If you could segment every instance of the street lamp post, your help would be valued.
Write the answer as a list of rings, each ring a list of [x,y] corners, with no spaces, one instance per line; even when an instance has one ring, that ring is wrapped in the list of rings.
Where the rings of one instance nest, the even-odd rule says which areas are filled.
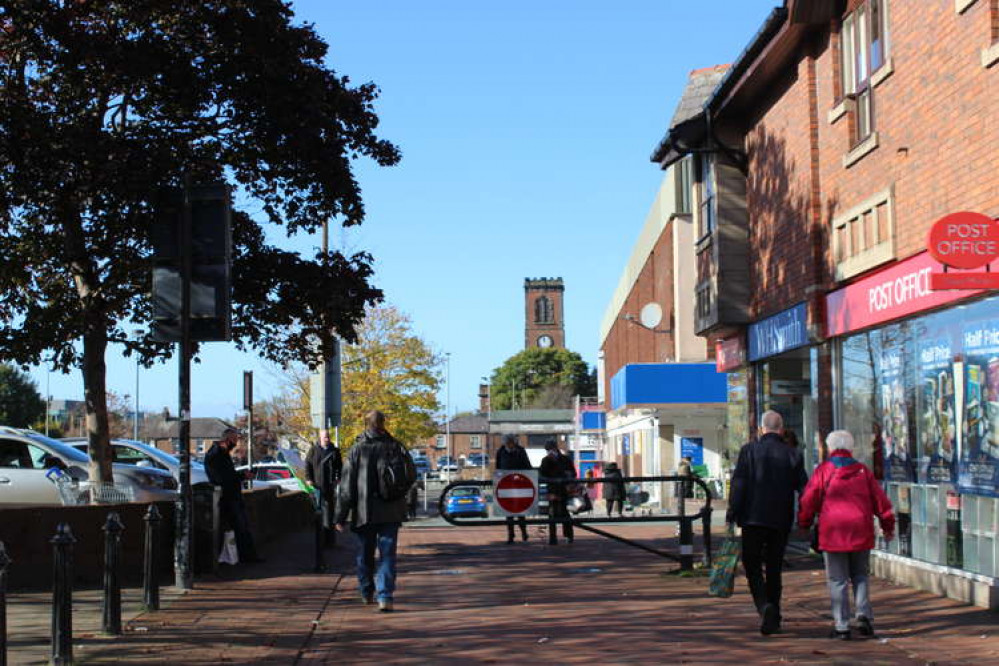
[[[448,481],[450,482],[451,478],[450,465],[456,465],[452,445],[450,430],[450,359],[451,355],[449,351],[446,354],[446,374],[445,378],[446,386],[446,402],[445,425],[446,449],[448,452],[449,462]]]
[[[140,367],[139,356],[136,352],[135,391],[133,425],[133,440],[139,441],[139,389]],[[141,338],[142,330],[135,330],[134,335],[137,340]]]

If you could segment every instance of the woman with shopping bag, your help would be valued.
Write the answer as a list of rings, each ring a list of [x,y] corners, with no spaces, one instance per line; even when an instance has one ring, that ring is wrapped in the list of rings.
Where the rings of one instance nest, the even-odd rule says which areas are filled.
[[[891,503],[871,470],[852,457],[854,438],[845,429],[830,432],[826,440],[830,454],[828,459],[817,468],[806,488],[799,507],[798,524],[806,530],[818,519],[818,548],[823,554],[834,622],[831,639],[851,640],[851,611],[849,588],[852,583],[855,600],[855,620],[858,633],[865,637],[873,637],[873,612],[869,597],[868,582],[870,551],[874,546],[873,518],[877,518],[885,536],[889,541],[893,536],[895,521]]]

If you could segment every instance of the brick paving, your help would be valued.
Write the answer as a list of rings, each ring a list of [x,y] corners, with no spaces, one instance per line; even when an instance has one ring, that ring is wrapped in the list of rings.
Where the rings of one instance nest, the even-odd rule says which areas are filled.
[[[839,663],[902,664],[999,663],[999,633],[995,614],[878,580],[871,585],[879,639],[842,642],[826,639],[831,624],[823,576],[818,559],[793,555],[785,581],[784,632],[763,638],[742,578],[732,599],[714,599],[706,596],[707,579],[675,576],[675,563],[600,537],[579,532],[575,544],[549,547],[536,527],[528,544],[505,545],[503,528],[412,527],[402,531],[396,613],[383,614],[359,602],[347,547],[329,552],[332,574],[311,574],[310,535],[296,534],[268,548],[266,564],[231,571],[217,579],[199,581],[195,591],[174,597],[162,611],[131,616],[125,636],[108,639],[95,634],[77,635],[77,663],[270,664],[456,664],[536,662],[637,664],[662,663]],[[655,535],[673,534],[673,525],[611,526],[611,531],[662,547],[666,540]],[[45,650],[33,660],[13,658],[11,663],[44,663]]]

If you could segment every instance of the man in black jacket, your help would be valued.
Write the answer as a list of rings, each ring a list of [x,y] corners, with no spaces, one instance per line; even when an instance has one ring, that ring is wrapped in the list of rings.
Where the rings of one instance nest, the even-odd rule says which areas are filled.
[[[406,517],[407,503],[405,494],[396,500],[383,500],[378,493],[378,458],[389,451],[390,447],[405,447],[388,433],[385,427],[385,416],[381,412],[373,411],[365,415],[365,430],[356,440],[347,457],[340,481],[334,522],[338,531],[343,531],[348,518],[358,541],[356,562],[360,593],[364,604],[371,604],[377,599],[380,612],[392,612],[396,575],[396,554],[399,528]],[[377,548],[380,558],[375,572],[375,552]]]
[[[204,462],[206,474],[213,485],[219,486],[222,492],[219,501],[220,518],[223,531],[231,530],[235,532],[239,561],[244,564],[263,561],[257,554],[242,497],[242,479],[236,470],[231,455],[232,451],[238,444],[238,431],[230,427],[223,431],[222,439],[214,443],[205,456]]]
[[[803,491],[807,481],[800,453],[787,445],[781,436],[783,426],[782,417],[776,411],[766,411],[761,418],[761,437],[742,447],[733,476],[729,509],[726,518],[729,523],[736,522],[742,529],[742,556],[748,582],[756,607],[762,618],[760,632],[767,636],[779,630],[781,621],[780,604],[782,589],[782,563],[794,515],[794,495]]]
[[[496,454],[496,470],[531,470],[532,466],[525,449],[518,444],[516,436],[508,434],[503,436],[503,444]],[[507,544],[514,544],[514,517],[509,515],[506,519],[508,536]],[[516,520],[519,526],[523,542],[529,540],[524,516],[518,516]]]
[[[543,479],[575,479],[577,475],[571,459],[560,451],[554,439],[550,439],[545,443],[546,455],[540,466],[540,475]],[[568,543],[572,543],[574,539],[574,531],[567,507],[569,496],[569,485],[561,483],[557,484],[548,483],[549,510],[555,520],[562,523],[563,536]],[[549,543],[554,544],[554,534],[551,534]]]
[[[319,433],[319,441],[311,447],[306,459],[306,475],[309,482],[317,492],[322,512],[323,526],[326,531],[326,540],[328,545],[333,545],[335,541],[335,535],[333,517],[336,504],[336,492],[342,469],[342,458],[339,450],[331,441],[328,430],[322,429]]]

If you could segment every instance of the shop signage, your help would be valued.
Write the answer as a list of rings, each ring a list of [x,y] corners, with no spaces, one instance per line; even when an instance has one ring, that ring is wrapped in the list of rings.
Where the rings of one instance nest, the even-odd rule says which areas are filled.
[[[808,343],[807,326],[807,309],[805,303],[798,305],[755,323],[748,328],[749,350],[749,360],[753,361],[772,356],[803,346]]]
[[[828,294],[826,298],[826,336],[833,337],[893,320],[936,307],[981,293],[982,289],[967,289],[936,291],[930,286],[930,276],[940,265],[927,251],[876,273],[851,285]],[[999,270],[999,260],[989,265],[993,272]]]
[[[931,256],[944,265],[944,272],[930,274],[929,281],[930,289],[937,290],[999,288],[999,274],[990,272],[956,273],[947,272],[947,268],[968,270],[986,267],[999,257],[999,222],[979,213],[969,212],[957,212],[939,219],[930,229],[927,240],[927,247]]]
[[[797,380],[775,379],[770,381],[770,395],[808,395],[811,391],[811,382],[808,380]]]
[[[689,458],[692,465],[703,465],[704,461],[703,438],[697,438],[681,437],[681,456]]]
[[[742,334],[721,340],[716,341],[716,366],[717,372],[726,372],[734,370],[744,366],[746,362],[746,350],[745,339]]]

